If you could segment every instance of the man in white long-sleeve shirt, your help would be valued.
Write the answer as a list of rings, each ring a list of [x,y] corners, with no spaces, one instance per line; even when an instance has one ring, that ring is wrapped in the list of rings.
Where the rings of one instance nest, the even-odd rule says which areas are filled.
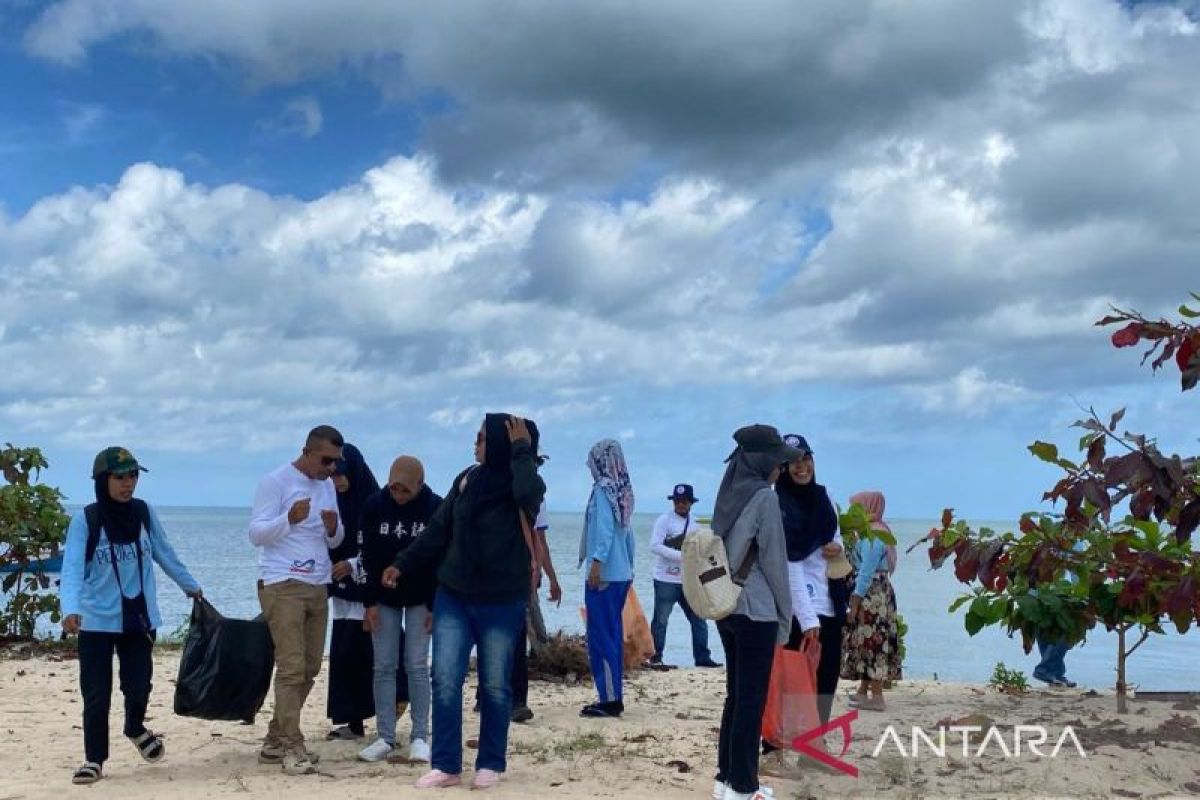
[[[323,425],[310,430],[300,457],[264,475],[257,488],[249,529],[249,541],[259,549],[258,597],[275,645],[275,711],[258,759],[263,763],[281,763],[288,775],[315,774],[315,756],[307,751],[300,727],[301,711],[321,666],[328,614],[326,585],[331,582],[330,549],[339,546],[345,535],[337,510],[336,490],[330,479],[342,454],[343,438],[334,427]]]
[[[717,667],[722,666],[713,660],[708,645],[708,623],[692,611],[683,594],[681,568],[681,548],[684,535],[696,528],[690,517],[690,511],[696,500],[693,487],[687,484],[677,484],[668,498],[673,504],[673,510],[662,515],[656,522],[651,535],[651,551],[656,557],[653,575],[655,602],[651,629],[655,650],[651,663],[661,665],[668,621],[675,605],[680,605],[691,626],[693,658],[697,667]]]

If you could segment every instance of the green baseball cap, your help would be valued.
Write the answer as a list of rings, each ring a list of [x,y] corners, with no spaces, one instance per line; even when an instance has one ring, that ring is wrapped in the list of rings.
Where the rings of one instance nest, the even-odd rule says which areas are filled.
[[[120,475],[140,471],[147,471],[145,467],[141,466],[131,452],[124,448],[115,446],[106,448],[96,455],[93,465],[92,477],[97,478],[104,474]]]

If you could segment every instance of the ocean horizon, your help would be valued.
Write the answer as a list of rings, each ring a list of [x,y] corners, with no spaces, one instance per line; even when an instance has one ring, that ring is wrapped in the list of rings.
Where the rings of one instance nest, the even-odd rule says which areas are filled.
[[[964,629],[962,612],[948,613],[948,606],[969,588],[955,579],[952,569],[931,570],[924,548],[905,555],[904,550],[938,524],[936,520],[890,519],[901,557],[893,580],[899,609],[908,626],[904,677],[986,683],[998,661],[1030,675],[1038,660],[1036,650],[1025,655],[1019,640],[990,627],[971,637]],[[207,599],[226,616],[249,619],[259,613],[255,584],[257,577],[257,553],[246,535],[249,507],[154,506],[179,556],[203,587]],[[1128,683],[1146,690],[1199,690],[1200,635],[1171,633],[1151,636],[1128,662]],[[543,585],[541,606],[548,630],[582,634],[583,573],[577,566],[579,537],[583,523],[582,512],[549,512],[548,544],[564,595],[560,607],[549,603]],[[1097,628],[1067,656],[1068,675],[1082,686],[1109,690],[1115,682],[1116,635]],[[652,565],[648,542],[657,513],[638,513],[634,518],[636,549],[634,588],[648,620],[653,612]],[[158,599],[163,618],[163,636],[178,628],[188,617],[191,602],[158,570]],[[668,628],[665,661],[683,666],[692,664],[689,628],[681,610],[674,610]],[[710,623],[709,645],[715,659],[725,661],[714,623]],[[973,524],[1003,529],[1012,523],[978,520]]]

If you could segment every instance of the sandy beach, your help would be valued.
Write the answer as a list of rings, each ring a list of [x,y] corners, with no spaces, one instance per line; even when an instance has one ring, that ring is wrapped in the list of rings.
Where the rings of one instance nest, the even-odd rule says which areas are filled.
[[[854,778],[792,753],[785,759],[785,777],[763,777],[780,798],[870,797],[1200,797],[1200,718],[1193,702],[1136,701],[1127,716],[1116,715],[1113,697],[1074,690],[1040,691],[1013,698],[985,687],[927,681],[905,681],[888,695],[889,709],[883,713],[862,712],[851,722],[852,740],[844,760],[859,772]],[[324,742],[325,670],[305,710],[304,725],[311,747],[321,756],[319,775],[292,779],[256,761],[256,750],[270,714],[270,698],[253,726],[179,718],[170,711],[179,651],[158,648],[149,726],[166,736],[168,756],[160,765],[144,764],[120,734],[120,698],[115,695],[111,720],[112,754],[102,781],[91,787],[73,787],[70,774],[83,758],[75,659],[52,654],[0,659],[0,800],[27,800],[85,794],[90,798],[169,797],[187,798],[234,797],[344,798],[421,795],[411,786],[421,767],[356,762],[357,742]],[[508,774],[493,795],[498,798],[554,797],[573,798],[625,797],[706,798],[711,790],[724,670],[678,669],[664,672],[637,672],[627,679],[625,716],[619,720],[580,719],[577,709],[593,697],[590,684],[532,683],[530,695],[535,720],[512,728]],[[943,758],[925,748],[911,758],[911,725],[921,726],[936,743],[938,723],[995,726],[1010,755],[996,742],[970,738],[963,758],[962,734],[950,734]],[[1029,731],[1020,754],[1012,753],[1014,725],[1044,725],[1050,735],[1038,758],[1028,750]],[[1066,725],[1071,727],[1086,757],[1067,739],[1054,758],[1048,757]],[[849,711],[843,694],[833,708],[835,718]],[[830,733],[829,749],[840,752],[840,733]],[[476,719],[468,710],[466,736],[473,736]],[[897,734],[879,743],[889,724]],[[467,789],[440,790],[455,797]],[[463,777],[469,779],[471,750]]]

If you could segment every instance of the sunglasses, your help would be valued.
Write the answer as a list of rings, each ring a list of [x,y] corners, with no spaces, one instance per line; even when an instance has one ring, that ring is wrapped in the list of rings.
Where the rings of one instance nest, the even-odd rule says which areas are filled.
[[[412,494],[413,491],[399,482],[396,482],[389,485],[389,490],[395,493],[404,494]]]
[[[132,471],[134,472],[122,473],[116,473],[112,474],[112,477],[118,480],[128,480],[137,481],[140,476],[138,471]]]
[[[327,467],[331,466],[342,460],[337,457],[327,456],[321,456],[320,461],[321,465]]]

